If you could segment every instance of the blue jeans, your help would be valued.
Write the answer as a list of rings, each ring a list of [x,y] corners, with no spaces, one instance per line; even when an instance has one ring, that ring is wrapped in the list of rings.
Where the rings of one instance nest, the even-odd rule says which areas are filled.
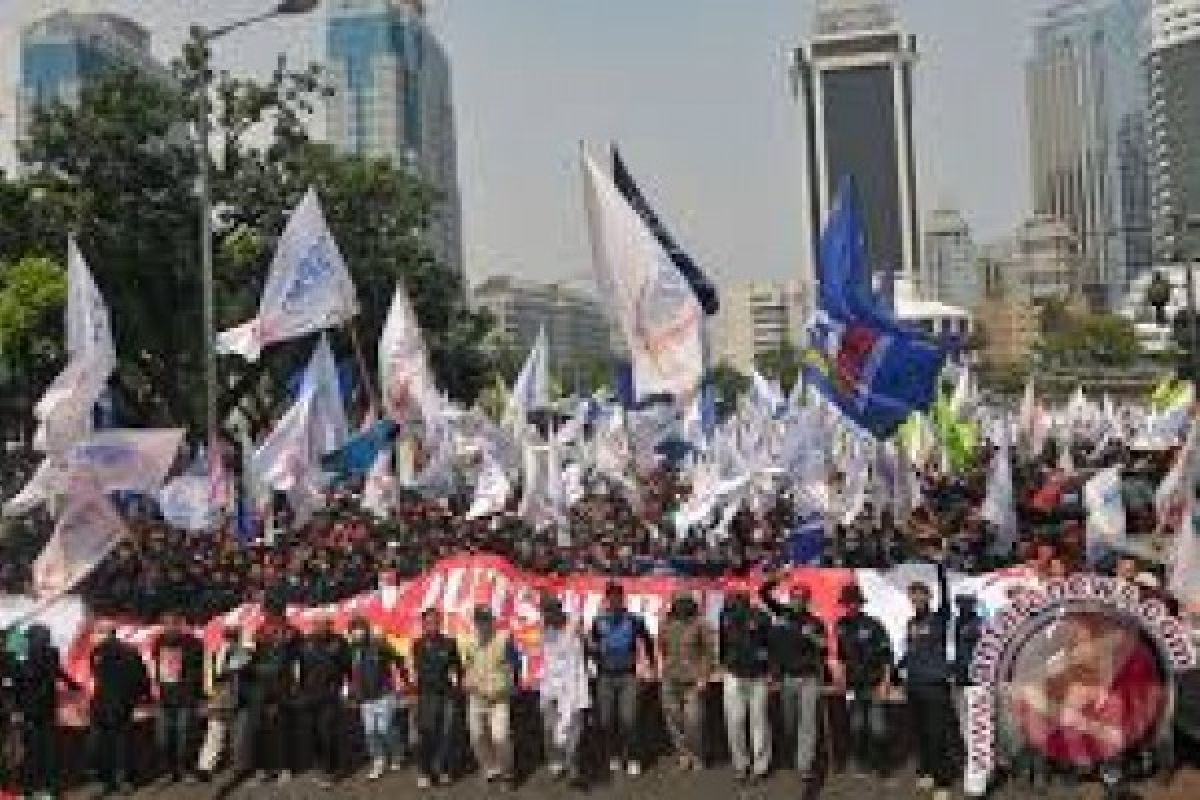
[[[394,723],[397,703],[395,695],[389,693],[373,701],[362,702],[360,711],[365,740],[369,755],[374,760],[399,759],[401,755],[399,751]]]

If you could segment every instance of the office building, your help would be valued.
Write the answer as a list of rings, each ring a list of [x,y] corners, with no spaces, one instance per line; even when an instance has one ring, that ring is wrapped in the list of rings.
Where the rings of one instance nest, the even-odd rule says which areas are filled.
[[[1081,247],[1080,287],[1090,305],[1110,309],[1132,280],[1151,266],[1150,192],[1146,146],[1146,82],[1143,61],[1148,0],[1060,0],[1042,14],[1034,27],[1032,54],[1025,65],[1034,212],[1064,221]]]
[[[1151,46],[1148,59],[1150,91],[1150,128],[1152,207],[1156,255],[1160,263],[1169,264],[1200,260],[1200,0],[1155,0],[1151,16]]]
[[[915,38],[901,29],[890,2],[879,0],[818,0],[814,39],[794,54],[794,85],[802,105],[806,135],[806,167],[811,247],[815,259],[819,234],[834,202],[839,181],[848,174],[856,180],[864,216],[869,264],[873,270],[896,269],[901,277],[915,278],[921,261],[913,136],[913,101],[912,74],[917,55]]]
[[[61,11],[39,19],[25,28],[21,37],[20,62],[20,83],[17,89],[17,136],[26,136],[37,106],[50,103],[77,104],[87,83],[113,70],[131,67],[167,80],[168,72],[151,54],[151,38],[149,32],[135,21],[112,13],[80,13]]]
[[[957,209],[938,209],[929,214],[925,225],[923,256],[920,272],[919,294],[926,298],[969,310],[976,307],[981,297],[981,282],[979,274],[977,254],[968,223]]]
[[[756,360],[779,349],[786,344],[799,348],[804,346],[807,315],[811,300],[805,293],[800,281],[781,282],[749,282],[723,288],[721,292],[721,308],[711,327],[710,345],[712,363],[725,363],[746,375],[754,367]]]
[[[334,93],[327,101],[327,134],[331,143],[342,151],[386,159],[417,174],[438,193],[431,228],[431,246],[441,261],[456,271],[462,270],[461,211],[457,174],[456,139],[452,95],[451,67],[445,50],[428,25],[422,0],[329,0],[328,6],[327,63]]]
[[[521,280],[508,276],[496,276],[485,279],[472,291],[474,307],[490,311],[505,345],[515,348],[523,356],[533,345],[540,329],[545,327],[549,348],[548,366],[566,381],[573,381],[576,377],[600,366],[609,366],[614,357],[612,330],[604,309],[596,298],[583,291],[557,283],[541,283]]]

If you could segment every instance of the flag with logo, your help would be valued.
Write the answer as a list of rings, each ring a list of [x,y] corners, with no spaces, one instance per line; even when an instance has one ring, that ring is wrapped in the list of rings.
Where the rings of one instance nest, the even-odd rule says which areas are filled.
[[[292,212],[275,252],[256,317],[247,323],[220,334],[216,339],[219,352],[237,354],[252,362],[257,361],[263,348],[269,345],[340,325],[353,317],[358,311],[356,293],[346,264],[327,224],[315,189],[310,187],[300,203]]]
[[[94,433],[87,439],[77,444],[68,451],[67,462],[69,472],[86,476],[104,493],[123,491],[154,495],[158,492],[177,457],[184,437],[184,429],[109,429]]]
[[[44,548],[32,565],[33,589],[39,597],[54,597],[70,591],[92,571],[127,534],[125,523],[111,503],[93,482],[81,479],[71,481],[64,511]]]
[[[610,308],[631,355],[635,389],[639,398],[666,393],[686,402],[697,391],[703,375],[704,351],[702,340],[703,311],[691,287],[648,226],[615,187],[611,179],[584,153],[585,200],[597,283]]]
[[[416,315],[402,285],[397,284],[379,342],[379,374],[385,415],[394,422],[402,424],[419,415],[423,397],[435,387],[428,363],[427,354]]]

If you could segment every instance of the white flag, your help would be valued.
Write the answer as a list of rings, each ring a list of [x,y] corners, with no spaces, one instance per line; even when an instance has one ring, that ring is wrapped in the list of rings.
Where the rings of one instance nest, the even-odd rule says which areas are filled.
[[[1159,485],[1155,495],[1155,508],[1157,520],[1157,530],[1161,532],[1177,532],[1183,529],[1187,510],[1192,507],[1194,500],[1195,468],[1197,445],[1196,424],[1190,426],[1185,444],[1178,453],[1174,465]]]
[[[158,492],[177,456],[184,436],[184,429],[110,429],[95,433],[86,440],[77,444],[67,454],[68,471],[90,478],[102,493],[124,491],[154,494]]]
[[[703,369],[702,323],[703,312],[691,289],[658,240],[598,166],[584,152],[585,197],[596,278],[603,296],[610,299],[612,312],[630,350],[634,376],[634,388],[639,397],[665,393],[687,399],[698,389]]]
[[[35,446],[46,452],[60,453],[91,431],[92,410],[116,366],[116,354],[112,337],[109,311],[85,261],[74,240],[70,239],[68,245],[68,280],[66,322],[67,366],[55,379],[34,408],[34,414],[40,423],[35,435]]]
[[[542,327],[528,356],[515,382],[509,402],[509,414],[520,428],[524,426],[526,416],[529,412],[546,407],[549,402],[548,349],[544,326]]]
[[[1088,560],[1093,561],[1101,555],[1105,549],[1112,550],[1117,548],[1125,541],[1126,519],[1122,496],[1121,472],[1119,466],[1097,472],[1083,487],[1084,502],[1087,513],[1086,527]]]
[[[782,407],[785,401],[778,386],[761,375],[757,369],[752,369],[751,375],[752,379],[753,401],[764,414],[773,415]]]
[[[70,487],[66,508],[46,546],[32,565],[34,592],[43,597],[59,595],[71,590],[95,568],[127,533],[124,522],[107,498],[103,496],[95,486],[86,481],[73,481]]]
[[[322,336],[305,372],[298,398],[276,425],[268,437],[255,453],[252,463],[254,472],[264,484],[276,490],[316,498],[322,483],[319,463],[320,457],[341,447],[348,437],[348,426],[341,400],[336,367],[327,337]]]
[[[844,463],[844,477],[841,495],[840,515],[842,524],[851,525],[861,513],[865,505],[869,478],[869,469],[865,442],[856,436],[850,441],[848,457]]]
[[[1188,503],[1182,515],[1182,523],[1176,538],[1176,543],[1168,577],[1167,589],[1178,599],[1183,608],[1195,610],[1200,607],[1200,533],[1197,529],[1194,517],[1194,504]]]
[[[417,319],[403,287],[397,284],[379,343],[379,373],[385,414],[400,425],[417,415],[425,395],[435,387],[428,365],[427,355]]]
[[[1006,441],[993,455],[990,463],[985,500],[980,515],[983,520],[990,522],[996,527],[997,533],[994,549],[1001,553],[1007,553],[1016,542],[1017,534],[1017,521],[1014,500],[1010,446]]]
[[[28,513],[42,504],[49,504],[66,492],[68,471],[65,458],[57,455],[47,455],[38,466],[33,475],[19,493],[8,500],[3,507],[3,516],[14,517]]]
[[[292,212],[276,250],[262,296],[257,316],[249,322],[217,336],[218,352],[239,354],[251,362],[257,361],[262,349],[271,344],[340,325],[354,316],[358,309],[356,294],[347,266],[325,221],[315,189],[310,188],[299,205]]]
[[[473,502],[465,517],[471,520],[499,513],[504,509],[508,501],[512,488],[504,469],[489,452],[485,452],[483,462],[476,485]]]
[[[212,530],[218,523],[220,516],[220,509],[212,502],[210,480],[208,474],[198,474],[193,472],[180,475],[174,478],[165,485],[158,494],[159,507],[164,519],[172,526],[181,530],[195,532]]]

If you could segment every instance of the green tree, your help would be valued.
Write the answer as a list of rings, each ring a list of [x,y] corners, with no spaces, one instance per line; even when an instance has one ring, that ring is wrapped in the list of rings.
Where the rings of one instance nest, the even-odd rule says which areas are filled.
[[[0,211],[12,206],[18,225],[7,225],[0,214],[0,259],[16,260],[28,253],[62,253],[67,230],[75,233],[112,310],[119,362],[116,381],[120,404],[141,424],[200,424],[203,417],[203,343],[200,306],[199,209],[194,189],[199,161],[189,120],[196,120],[210,91],[210,125],[220,158],[210,162],[214,219],[216,313],[219,329],[244,321],[254,314],[275,245],[292,208],[310,185],[317,187],[328,221],[357,286],[361,311],[355,321],[369,369],[374,372],[376,340],[397,282],[403,283],[420,321],[440,388],[469,403],[490,380],[495,366],[483,343],[492,325],[489,316],[468,309],[461,277],[439,264],[427,245],[426,231],[440,197],[419,179],[390,162],[344,155],[308,139],[304,122],[325,90],[319,68],[292,69],[283,60],[265,83],[211,74],[206,47],[194,36],[174,66],[174,80],[166,83],[132,71],[110,73],[84,87],[78,108],[46,107],[36,113],[22,155],[31,170],[24,181],[0,183]],[[257,365],[230,358],[220,361],[222,412],[240,407],[257,430],[270,422],[283,398],[280,388],[308,357],[313,342],[300,340],[274,347]],[[334,346],[344,357],[351,349],[345,332],[336,332]]]
[[[1115,315],[1071,311],[1064,306],[1048,305],[1042,309],[1043,331],[1036,350],[1043,363],[1052,366],[1089,366],[1118,367],[1129,366],[1142,355],[1133,322]]]
[[[0,264],[0,360],[7,380],[0,382],[0,392],[30,409],[36,401],[38,388],[48,382],[63,361],[63,310],[66,298],[66,284],[65,271],[61,265],[47,258],[28,257],[10,265]],[[32,446],[32,417],[22,414],[16,429],[26,446]]]
[[[789,341],[785,340],[778,347],[756,358],[756,366],[761,374],[768,379],[777,381],[785,393],[798,379],[802,365],[801,352]]]
[[[722,363],[709,370],[708,381],[714,388],[718,413],[723,417],[727,416],[736,410],[738,397],[748,391],[752,382],[750,378],[728,364]]]

